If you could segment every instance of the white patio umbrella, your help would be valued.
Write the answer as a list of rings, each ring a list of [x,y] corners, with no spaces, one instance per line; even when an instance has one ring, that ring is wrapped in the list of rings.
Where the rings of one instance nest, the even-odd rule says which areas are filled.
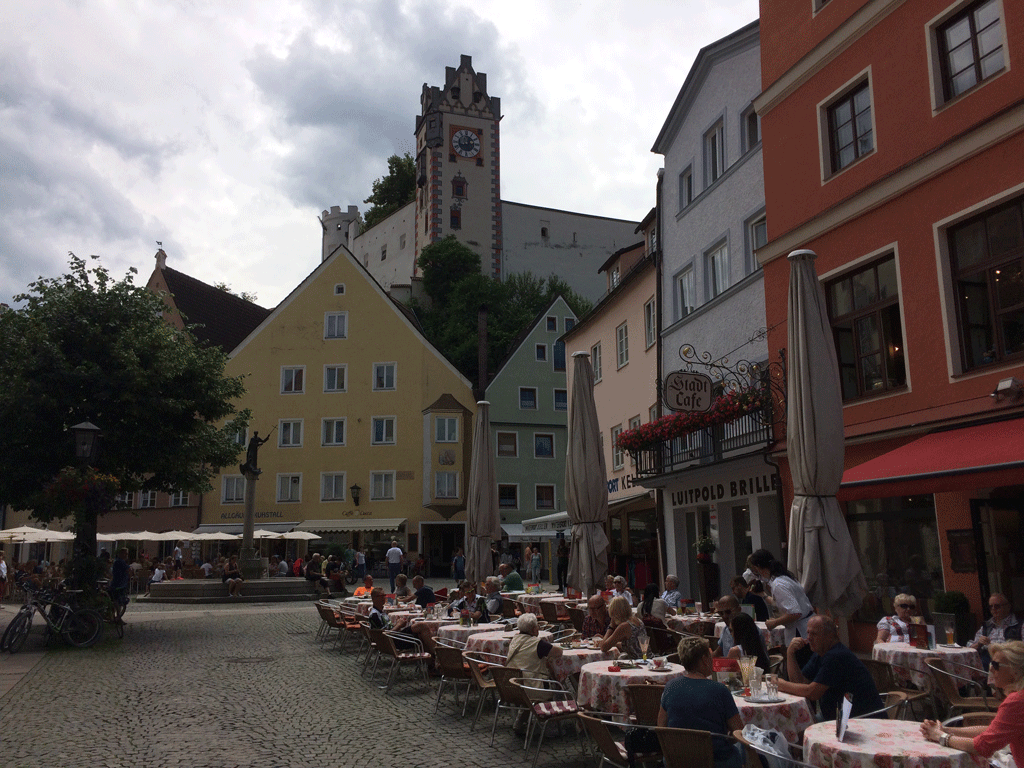
[[[241,538],[241,534],[233,534],[222,532],[205,532],[203,533],[193,534],[195,540],[200,541],[231,540],[236,540]]]
[[[794,498],[790,513],[788,567],[797,576],[811,601],[820,610],[848,616],[858,608],[867,592],[867,584],[845,520],[836,499],[844,468],[844,437],[840,380],[834,339],[826,308],[825,295],[814,266],[815,252],[799,249],[789,254],[791,269],[788,315],[789,376],[788,381],[787,452],[794,485]]]
[[[588,352],[575,352],[573,356],[574,373],[568,412],[567,456],[565,481],[567,509],[572,528],[567,584],[587,595],[602,581],[608,567],[607,550],[610,543],[605,530],[608,513],[608,495],[605,458],[600,439],[601,434],[593,394],[594,376]]]
[[[145,540],[158,541],[191,541],[196,539],[196,535],[190,532],[178,530],[167,531],[167,532],[152,534]]]
[[[322,538],[320,535],[306,531],[292,531],[277,535],[279,536],[277,538],[289,540],[304,540],[308,541]]]
[[[493,573],[493,562],[491,552],[492,542],[501,540],[502,534],[498,502],[495,460],[489,417],[489,402],[479,400],[475,420],[471,464],[467,495],[468,538],[466,557],[466,578],[476,584]]]

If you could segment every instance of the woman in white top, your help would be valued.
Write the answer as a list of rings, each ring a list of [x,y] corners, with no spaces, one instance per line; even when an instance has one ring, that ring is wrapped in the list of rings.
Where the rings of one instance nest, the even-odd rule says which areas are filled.
[[[779,613],[778,617],[769,619],[765,624],[769,630],[781,625],[785,627],[785,642],[787,646],[797,636],[807,638],[807,622],[814,613],[814,608],[802,587],[780,561],[776,560],[768,550],[760,549],[753,553],[749,561],[754,572],[769,584],[774,601]]]
[[[885,616],[876,625],[878,632],[874,644],[889,642],[910,642],[909,624],[913,621],[911,614],[916,607],[916,599],[913,595],[901,594],[895,597],[893,601],[896,613],[892,616]]]

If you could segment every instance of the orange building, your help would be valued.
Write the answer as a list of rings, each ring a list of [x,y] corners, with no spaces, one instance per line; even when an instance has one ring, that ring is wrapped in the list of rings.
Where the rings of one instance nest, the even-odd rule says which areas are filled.
[[[890,609],[893,594],[908,590],[925,599],[944,589],[966,594],[978,623],[990,592],[1004,592],[1018,612],[1024,606],[1024,259],[1024,5],[1006,0],[763,0],[761,4],[762,93],[755,103],[762,125],[768,241],[756,254],[764,270],[769,348],[786,347],[787,253],[805,247],[818,253],[817,270],[826,292],[843,386],[846,468],[840,496],[872,592],[856,619],[871,622]],[[784,450],[780,456],[788,503],[792,494]]]

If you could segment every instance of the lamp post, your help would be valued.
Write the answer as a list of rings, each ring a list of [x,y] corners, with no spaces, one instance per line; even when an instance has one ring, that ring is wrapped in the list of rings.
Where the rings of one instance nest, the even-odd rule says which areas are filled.
[[[82,584],[92,582],[97,574],[91,573],[92,569],[88,564],[95,556],[97,527],[95,514],[90,514],[86,509],[75,515],[75,540],[73,546],[73,581]],[[98,456],[101,431],[99,427],[88,421],[84,421],[69,428],[74,438],[76,459],[83,469],[90,468]]]
[[[71,427],[70,429],[74,436],[76,457],[83,466],[89,466],[98,454],[99,440],[101,429],[87,420]]]

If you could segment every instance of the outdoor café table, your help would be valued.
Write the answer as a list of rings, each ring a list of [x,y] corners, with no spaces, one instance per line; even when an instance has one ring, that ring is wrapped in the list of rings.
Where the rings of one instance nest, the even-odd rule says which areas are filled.
[[[597,648],[575,648],[563,649],[562,655],[556,658],[548,657],[548,665],[555,677],[562,682],[572,678],[581,671],[582,667],[588,663],[603,661],[609,663],[618,657],[618,651],[604,652]]]
[[[949,666],[950,671],[963,677],[973,677],[983,683],[987,677],[982,670],[982,662],[976,649],[962,647],[948,648],[940,646],[934,649],[921,649],[904,642],[889,642],[874,645],[871,658],[891,664],[898,678],[903,682],[910,682],[922,690],[930,690],[932,675],[925,662],[926,658],[937,657],[952,664],[968,666]],[[971,666],[975,671],[966,668]]]
[[[667,626],[672,629],[690,632],[695,632],[695,626],[698,622],[711,620],[711,616],[706,615],[702,617],[695,614],[678,614],[674,615],[666,616],[665,621]]]
[[[415,632],[426,630],[430,636],[435,637],[441,627],[458,624],[458,619],[452,618],[419,618],[412,621],[411,629]]]
[[[839,742],[836,736],[836,724],[834,720],[811,725],[804,731],[804,753],[806,762],[821,768],[840,766],[844,768],[874,768],[897,765],[901,768],[984,768],[988,759],[927,741],[920,733],[921,723],[910,721],[868,718],[864,719],[850,719],[843,741]]]
[[[579,685],[578,704],[588,710],[624,716],[632,714],[628,699],[626,685],[636,683],[650,683],[663,684],[682,676],[685,671],[684,666],[677,664],[666,664],[661,670],[655,671],[648,666],[642,666],[633,669],[623,668],[616,672],[608,670],[614,662],[602,660],[585,664],[581,667]]]
[[[495,631],[493,632],[483,632],[470,635],[467,639],[465,650],[472,652],[480,652],[496,656],[507,656],[510,641],[518,632]],[[540,631],[538,635],[542,640],[550,640],[552,632]]]
[[[768,629],[765,622],[755,622],[756,626],[759,630],[766,649],[776,646],[785,646],[785,627],[781,625],[771,630]],[[715,627],[715,637],[720,638],[726,625],[724,621],[718,621]]]
[[[443,626],[438,629],[436,637],[438,641],[447,640],[455,640],[457,645],[464,646],[471,635],[482,632],[495,632],[504,630],[504,624],[489,623],[472,625],[448,624]]]
[[[559,593],[541,593],[539,594],[522,594],[515,600],[525,606],[528,611],[539,615],[541,613],[540,604],[541,601],[553,598],[560,598],[563,596]]]
[[[744,725],[751,724],[767,730],[775,730],[783,734],[790,744],[798,744],[802,742],[801,735],[814,721],[805,698],[780,692],[777,697],[783,701],[768,703],[748,701],[742,696],[733,696]]]
[[[578,600],[574,598],[570,599],[560,595],[557,596],[544,598],[539,602],[550,603],[556,606],[556,609],[563,609],[569,605],[575,606]]]
[[[409,619],[414,621],[418,619],[423,615],[419,610],[410,610],[397,608],[387,612],[389,617],[395,622],[405,619]]]

